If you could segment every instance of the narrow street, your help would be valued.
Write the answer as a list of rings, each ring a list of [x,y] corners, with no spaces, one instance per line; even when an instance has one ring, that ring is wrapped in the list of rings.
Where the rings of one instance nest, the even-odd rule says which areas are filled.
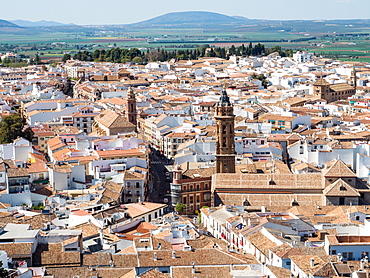
[[[150,191],[148,195],[148,200],[151,202],[171,204],[170,199],[171,195],[170,194],[170,180],[169,175],[166,176],[165,159],[154,151],[151,155],[151,162],[150,160],[151,172],[150,170],[151,179],[149,189]],[[168,208],[168,211],[171,211],[171,208]]]

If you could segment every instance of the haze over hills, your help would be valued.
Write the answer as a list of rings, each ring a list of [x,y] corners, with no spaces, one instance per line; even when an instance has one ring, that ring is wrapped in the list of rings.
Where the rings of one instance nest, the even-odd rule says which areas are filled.
[[[47,21],[43,20],[34,22],[25,20],[12,20],[8,21],[19,26],[24,27],[47,27],[58,26],[62,26],[75,25],[73,24],[66,24],[58,22],[52,21]]]
[[[169,13],[147,20],[135,23],[130,25],[146,25],[144,26],[153,25],[172,25],[195,24],[240,24],[250,20],[243,17],[234,17],[222,14],[212,12],[200,11],[190,11],[188,12],[175,12]]]
[[[3,20],[0,19],[0,28],[6,27],[15,28],[20,28],[20,26],[9,21]]]

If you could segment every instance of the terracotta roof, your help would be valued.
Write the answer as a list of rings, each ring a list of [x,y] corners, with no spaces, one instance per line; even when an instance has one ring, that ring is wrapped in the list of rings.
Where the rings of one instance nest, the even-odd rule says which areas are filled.
[[[353,197],[357,197],[361,196],[357,189],[354,188],[342,179],[339,179],[333,183],[325,188],[323,192],[326,196],[340,196]]]
[[[345,164],[344,163],[341,159],[337,159],[331,167],[325,171],[324,172],[324,176],[327,177],[351,177],[356,178],[356,174]]]
[[[125,116],[121,115],[118,114],[110,110],[104,110],[97,118],[96,116],[95,121],[106,127],[111,129],[115,128],[130,127],[135,128],[135,125],[128,121]]]
[[[34,163],[28,164],[28,169],[27,167],[28,173],[35,173],[48,172],[48,170],[46,166],[46,163],[42,162],[38,162]]]
[[[331,84],[324,79],[322,78],[319,79],[312,85],[316,86],[329,85]]]
[[[141,149],[129,149],[127,150],[111,150],[97,151],[98,154],[100,158],[111,157],[117,157],[134,156],[143,156],[146,154],[143,152],[139,150]]]
[[[291,271],[285,268],[281,267],[277,267],[268,265],[267,268],[273,273],[276,278],[287,278],[291,277]]]
[[[26,177],[30,176],[28,174],[27,168],[8,168],[7,170],[7,174],[9,178],[22,177]]]

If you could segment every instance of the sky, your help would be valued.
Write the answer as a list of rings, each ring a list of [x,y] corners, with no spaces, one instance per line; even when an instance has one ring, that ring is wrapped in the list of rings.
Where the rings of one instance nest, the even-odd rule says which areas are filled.
[[[172,0],[142,0],[138,1],[126,0],[34,0],[16,0],[16,7],[11,8],[11,6],[0,10],[0,19],[9,20],[14,20],[19,19],[33,21],[45,20],[84,25],[123,24],[133,23],[145,20],[170,12],[193,11],[205,11],[216,12],[232,16],[242,16],[253,19],[279,19],[284,20],[307,19],[370,19],[370,0],[265,0],[261,1],[251,0],[188,0],[184,1]]]

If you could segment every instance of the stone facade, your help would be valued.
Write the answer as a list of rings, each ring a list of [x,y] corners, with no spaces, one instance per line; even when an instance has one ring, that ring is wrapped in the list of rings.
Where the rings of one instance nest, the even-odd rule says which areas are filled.
[[[225,90],[223,90],[219,102],[217,103],[216,110],[215,118],[216,122],[216,173],[235,173],[235,145],[234,122],[233,107]]]

